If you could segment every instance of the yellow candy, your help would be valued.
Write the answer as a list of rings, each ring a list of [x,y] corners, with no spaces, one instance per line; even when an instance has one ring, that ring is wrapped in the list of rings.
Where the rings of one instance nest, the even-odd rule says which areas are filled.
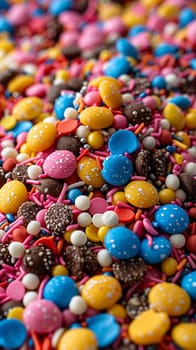
[[[159,193],[159,199],[162,204],[172,203],[170,202],[173,201],[176,197],[175,193],[172,189],[166,188],[162,190]]]
[[[8,115],[4,117],[3,117],[0,122],[0,125],[7,131],[11,130],[16,126],[17,120],[16,122],[16,117],[13,115]]]
[[[115,317],[119,318],[124,319],[127,315],[125,308],[121,305],[119,304],[115,304],[115,305],[108,309],[107,312]]]
[[[164,109],[163,114],[166,119],[170,122],[171,126],[175,128],[178,131],[183,129],[185,125],[185,119],[182,111],[179,107],[174,104],[170,103],[168,103]]]
[[[113,205],[117,205],[118,201],[119,202],[127,203],[127,200],[124,192],[122,191],[118,191],[114,193],[112,197],[112,203]]]
[[[165,18],[169,20],[175,19],[179,12],[179,7],[176,6],[172,4],[164,4],[164,3],[159,7],[158,12],[157,10],[159,16]]]
[[[89,306],[96,309],[97,310],[103,310],[111,307],[120,299],[122,292],[121,286],[119,282],[114,278],[110,276],[104,275],[98,275],[89,279],[84,286],[82,290],[82,296],[88,305]]]
[[[57,346],[57,350],[88,350],[86,349],[93,350],[97,350],[98,348],[96,337],[94,333],[89,329],[85,328],[78,328],[74,329],[71,329],[65,332],[61,337],[59,341]]]
[[[51,123],[40,122],[32,127],[28,134],[27,139],[27,144],[32,151],[36,152],[43,151],[52,146],[56,138],[56,127]]]
[[[174,342],[183,349],[186,350],[195,350],[196,348],[196,324],[190,323],[180,323],[173,328],[172,333],[171,335]]]
[[[89,134],[87,138],[88,144],[94,149],[100,149],[104,144],[104,137],[99,131],[95,131],[90,133]]]
[[[89,126],[90,128],[99,130],[102,129],[107,128],[112,125],[113,121],[113,116],[112,111],[104,107],[92,106],[93,107],[89,107],[83,110],[80,115],[80,119],[81,123],[85,125],[85,126]]]
[[[87,238],[91,241],[95,242],[99,242],[98,232],[98,228],[97,228],[92,224],[88,226],[88,228],[87,226],[85,230]]]
[[[122,19],[124,24],[129,28],[133,26],[145,24],[146,17],[144,15],[140,14],[136,14],[136,13],[132,11],[128,11],[126,10],[123,14]]]
[[[188,129],[195,129],[196,127],[196,110],[194,110],[192,109],[185,117],[185,122]]]
[[[90,81],[89,85],[95,87],[97,87],[98,88],[102,81],[107,81],[107,82],[112,84],[113,86],[114,84],[117,89],[120,89],[122,85],[121,85],[120,81],[119,81],[116,79],[111,77],[103,76],[99,76],[101,77],[94,78],[94,79]]]
[[[89,157],[84,157],[78,162],[77,171],[78,175],[81,180],[84,181],[85,184],[90,185],[91,185],[96,188],[100,188],[104,183],[104,181],[101,175],[101,172],[99,168],[98,167],[96,160],[93,159]]]
[[[38,117],[41,113],[43,108],[43,104],[41,99],[37,97],[26,97],[19,101],[15,106],[13,110],[13,114],[14,114],[17,120],[33,120]]]
[[[103,21],[104,21],[110,18],[121,15],[122,10],[122,6],[121,8],[120,4],[108,3],[109,4],[100,3],[99,6],[99,18]]]
[[[171,276],[175,274],[176,273],[176,269],[178,264],[176,260],[174,258],[170,257],[166,258],[162,263],[161,266],[162,272],[166,274],[167,276]]]
[[[183,141],[182,141],[185,145],[190,146],[191,142],[189,137],[187,133],[183,131],[178,131],[176,134],[176,135],[181,137]]]
[[[68,271],[66,267],[60,264],[53,266],[52,271],[52,275],[55,276],[61,276],[68,275]]]
[[[24,308],[22,307],[14,307],[10,309],[7,315],[8,320],[9,319],[13,319],[13,318],[18,320],[22,322],[23,322],[23,316]]]
[[[20,153],[26,153],[30,155],[32,152],[32,151],[28,145],[26,144],[28,143],[24,143],[20,148]]]
[[[153,286],[148,296],[149,302],[152,308],[156,311],[160,311],[165,312],[170,316],[180,316],[184,314],[189,310],[191,302],[190,298],[186,291],[177,285],[171,283],[163,282]]]
[[[61,79],[65,81],[67,81],[70,77],[70,73],[68,71],[61,69],[62,70],[58,70],[56,74],[56,78]]]
[[[160,4],[162,0],[141,0],[142,4],[146,7],[150,8],[156,6]]]
[[[7,40],[0,40],[0,51],[4,53],[7,53],[13,50],[14,48],[14,46],[12,42]]]
[[[63,236],[63,237],[66,242],[71,243],[71,236],[73,232],[73,230],[69,231],[66,231]]]
[[[184,159],[182,155],[177,153],[174,153],[173,156],[176,162],[176,163],[181,165],[182,164]]]
[[[26,75],[19,75],[10,80],[9,84],[8,82],[8,88],[7,86],[8,91],[13,92],[17,92],[22,93],[29,87],[34,84],[34,78],[30,76]]]
[[[99,92],[102,99],[106,106],[115,109],[119,108],[122,104],[122,96],[119,90],[116,86],[116,84],[113,84],[107,81],[108,80],[103,80],[99,85]]]
[[[170,326],[170,320],[167,314],[164,312],[157,313],[152,310],[149,310],[142,312],[138,317],[133,320],[129,327],[128,331],[132,341],[137,344],[141,345],[156,344],[160,343],[163,337],[166,333],[168,330]]]
[[[105,236],[110,228],[109,226],[101,226],[98,230],[98,235],[99,241],[103,242],[105,237]]]
[[[6,214],[7,213],[12,213],[12,214],[16,213],[19,207],[23,202],[27,200],[27,190],[25,186],[22,182],[15,180],[8,182],[1,187],[0,192],[0,211],[1,211]]]
[[[125,188],[125,196],[129,203],[133,205],[138,208],[149,208],[153,206],[158,202],[159,198],[158,192],[152,184],[148,182],[144,181],[136,180],[138,181],[133,181],[128,184]]]

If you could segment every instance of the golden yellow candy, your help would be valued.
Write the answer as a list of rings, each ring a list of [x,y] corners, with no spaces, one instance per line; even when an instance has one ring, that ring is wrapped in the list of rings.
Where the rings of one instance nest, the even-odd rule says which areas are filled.
[[[171,335],[174,342],[180,347],[185,350],[195,350],[196,348],[196,324],[194,323],[180,323],[173,328],[172,331]]]
[[[30,155],[32,152],[32,151],[27,144],[28,143],[24,143],[20,148],[20,153],[26,153]]]
[[[149,208],[158,203],[159,197],[158,193],[154,186],[150,183],[145,181],[136,180],[129,183],[125,188],[125,196],[128,202],[138,208]]]
[[[148,296],[149,302],[152,309],[159,312],[160,311],[165,312],[170,316],[180,316],[184,314],[189,310],[191,302],[190,298],[186,291],[177,285],[172,283],[163,282],[153,286]]]
[[[87,226],[85,230],[87,238],[91,241],[95,242],[99,242],[98,232],[98,228],[97,228],[92,224],[88,226],[88,228]]]
[[[175,128],[178,131],[183,129],[185,125],[185,119],[182,111],[177,105],[170,103],[168,103],[164,109],[163,112],[164,117],[170,122],[171,126]]]
[[[35,83],[34,78],[32,76],[24,75],[17,75],[17,76],[10,80],[7,87],[8,91],[13,92],[17,92],[22,93],[29,87]]]
[[[111,52],[108,50],[104,50],[100,52],[99,59],[103,61],[108,61],[112,56],[112,52]]]
[[[66,231],[63,236],[66,242],[71,243],[71,236],[73,232],[73,230],[69,231]]]
[[[52,276],[63,276],[68,275],[68,271],[66,267],[60,264],[53,266],[52,271]]]
[[[108,3],[99,3],[98,11],[100,20],[104,21],[110,18],[112,18],[116,16],[120,16],[122,11],[122,6],[121,8],[120,4]]]
[[[13,50],[14,48],[14,46],[12,42],[7,40],[0,40],[0,51],[4,53],[5,54]]]
[[[1,187],[0,192],[0,211],[1,211],[6,214],[7,213],[12,213],[12,214],[16,213],[19,207],[23,202],[27,200],[27,190],[25,186],[22,182],[15,180],[8,182]]]
[[[11,130],[16,126],[17,120],[16,122],[16,117],[13,115],[8,115],[4,117],[3,117],[0,122],[0,125],[7,131]]]
[[[177,153],[174,153],[173,156],[177,164],[181,165],[182,164],[184,159],[182,155]]]
[[[8,312],[7,317],[9,319],[13,319],[13,318],[18,320],[22,322],[23,322],[23,316],[24,308],[22,307],[15,307],[11,308]]]
[[[119,90],[116,86],[116,84],[113,84],[106,80],[103,80],[99,85],[99,92],[102,99],[106,106],[107,106],[114,109],[118,109],[122,104],[122,96]]]
[[[26,141],[28,146],[32,151],[36,152],[43,151],[52,146],[56,138],[56,127],[51,123],[40,122],[32,127],[28,134],[27,139]]]
[[[43,108],[43,104],[41,99],[37,97],[26,97],[21,100],[15,105],[13,109],[13,113],[15,116],[17,120],[33,120],[38,117],[41,113]]]
[[[142,4],[146,7],[150,8],[158,5],[163,1],[161,0],[141,0]]]
[[[71,329],[65,332],[61,337],[59,341],[57,346],[57,350],[88,350],[86,349],[93,350],[98,350],[98,347],[96,337],[94,333],[89,329],[85,328],[77,328],[75,329]]]
[[[95,131],[90,133],[89,134],[87,138],[87,141],[90,146],[94,149],[100,149],[104,144],[104,137],[99,131]]]
[[[61,52],[60,48],[58,47],[52,47],[48,49],[47,52],[48,58],[55,59],[56,59],[60,56]]]
[[[156,344],[160,343],[163,337],[166,333],[168,330],[170,326],[170,320],[168,316],[165,312],[161,312],[157,313],[152,310],[148,310],[143,312],[137,317],[133,320],[128,329],[129,335],[132,341],[137,344],[142,345]]]
[[[115,317],[122,319],[124,319],[127,315],[125,308],[121,305],[120,304],[116,304],[111,307],[112,308],[107,309],[107,312]]]
[[[191,142],[189,137],[187,133],[183,131],[178,131],[176,134],[176,135],[181,137],[183,141],[182,141],[185,145],[190,146]]]
[[[185,117],[186,128],[187,127],[189,129],[196,129],[196,112],[195,108],[194,110],[192,109]]]
[[[170,257],[166,258],[162,263],[161,266],[162,272],[166,274],[167,276],[171,276],[175,274],[176,273],[176,269],[178,264],[176,260],[174,258]]]
[[[175,191],[171,190],[173,189],[166,188],[162,190],[159,193],[159,199],[160,203],[165,204],[171,203],[171,201],[172,201],[176,198]]]
[[[56,78],[61,79],[65,81],[67,81],[70,77],[70,73],[66,70],[60,69],[62,70],[58,70],[56,74]]]
[[[122,191],[118,191],[114,193],[112,197],[112,203],[113,205],[117,205],[118,202],[127,203],[127,200],[124,192]]]
[[[158,14],[158,16],[165,18],[168,20],[170,20],[175,19],[179,12],[179,7],[178,7],[173,4],[165,4],[163,3],[159,8],[157,12]]]
[[[82,290],[82,296],[88,305],[89,306],[96,309],[97,310],[103,310],[111,307],[120,299],[122,292],[121,286],[119,282],[114,278],[110,276],[104,275],[96,275],[88,280],[85,284]]]
[[[132,11],[128,11],[126,10],[123,14],[122,19],[124,24],[129,28],[133,26],[145,24],[146,17],[142,14],[136,14],[136,13]]]
[[[89,85],[95,87],[97,87],[97,89],[102,81],[107,81],[107,82],[112,84],[113,86],[114,84],[116,88],[120,89],[122,85],[121,85],[120,81],[114,78],[105,76],[99,76],[101,77],[94,78],[94,79],[90,81]]]
[[[101,172],[99,168],[98,167],[96,160],[93,159],[89,157],[83,157],[78,163],[77,169],[77,173],[79,177],[85,184],[90,185],[91,185],[96,188],[100,188],[104,183],[104,181],[101,175]]]
[[[110,228],[109,226],[101,226],[98,230],[98,235],[99,241],[103,242],[105,237],[105,236]]]
[[[93,129],[97,129],[98,130],[102,129],[107,128],[112,125],[113,121],[114,118],[112,113],[111,110],[108,109],[104,107],[93,106],[85,109],[80,113],[80,120],[83,125],[88,126]]]

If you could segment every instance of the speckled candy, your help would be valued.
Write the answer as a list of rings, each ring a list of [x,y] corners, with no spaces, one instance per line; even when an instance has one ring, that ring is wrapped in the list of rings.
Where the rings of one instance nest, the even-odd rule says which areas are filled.
[[[105,181],[112,185],[117,186],[119,186],[127,184],[131,177],[133,173],[133,169],[132,162],[126,157],[121,154],[115,154],[106,158],[103,163],[103,169],[101,173]]]
[[[99,130],[102,129],[107,128],[111,126],[113,122],[113,116],[112,111],[104,107],[92,106],[93,107],[89,107],[83,110],[80,115],[80,119],[81,123],[85,125],[85,126],[89,126],[90,128]]]
[[[76,329],[71,329],[67,331],[61,336],[59,341],[58,343],[57,350],[71,350],[75,349],[80,350],[86,350],[87,348],[91,350],[97,350],[98,348],[96,337],[94,333],[90,329],[84,328],[74,328]]]
[[[122,96],[119,89],[116,86],[116,84],[113,84],[107,80],[104,80],[100,82],[99,87],[99,92],[103,102],[105,103],[105,105],[111,108],[115,109],[119,108],[122,104]]]
[[[92,185],[93,187],[97,188],[101,187],[104,183],[104,181],[101,174],[101,170],[98,167],[96,160],[93,159],[89,157],[84,157],[78,162],[77,167],[77,173],[79,177],[84,183],[88,185]]]
[[[121,286],[119,282],[114,278],[110,276],[105,275],[98,275],[89,279],[85,284],[82,290],[82,296],[88,305],[89,306],[97,310],[103,310],[107,308],[111,307],[120,299],[122,292]]]
[[[187,228],[189,224],[189,218],[187,212],[179,206],[175,204],[169,204],[161,206],[160,207],[155,213],[154,217],[156,222],[163,231],[168,234],[176,234],[183,233]]]
[[[43,166],[44,172],[50,177],[56,179],[63,179],[68,177],[72,175],[74,172],[76,168],[76,159],[73,153],[69,151],[65,150],[59,150],[61,151],[56,151],[51,153],[45,160]]]
[[[33,120],[38,117],[41,113],[42,112],[43,104],[41,99],[37,97],[26,97],[21,100],[15,105],[13,109],[13,113],[16,117],[17,120]]]
[[[125,188],[125,194],[126,198],[131,205],[133,205],[138,208],[149,208],[154,206],[158,202],[159,198],[158,193],[154,186],[150,183],[145,181],[136,180],[129,183]]]
[[[181,348],[185,350],[192,350],[196,349],[196,324],[194,323],[179,323],[179,324],[175,326],[172,330],[172,334],[171,335],[174,342]]]
[[[196,270],[185,275],[182,280],[181,283],[182,288],[188,293],[193,300],[196,300]]]
[[[0,210],[4,213],[12,213],[12,214],[16,213],[21,204],[27,200],[27,190],[25,186],[22,182],[15,180],[11,181],[10,181],[3,185],[1,189],[0,190]]]
[[[172,103],[168,103],[164,109],[163,114],[165,118],[169,121],[171,126],[173,127],[178,131],[183,129],[185,124],[185,119],[182,110],[176,105]]]
[[[36,152],[43,151],[47,149],[52,146],[56,138],[56,127],[51,123],[40,122],[32,127],[27,136],[27,140],[26,141],[28,146],[32,151]]]
[[[146,262],[149,264],[156,264],[161,262],[170,255],[171,251],[171,244],[169,240],[168,240],[164,237],[153,237],[152,240],[152,245],[149,245],[148,241],[146,238],[142,240],[140,250],[140,255],[144,260]]]

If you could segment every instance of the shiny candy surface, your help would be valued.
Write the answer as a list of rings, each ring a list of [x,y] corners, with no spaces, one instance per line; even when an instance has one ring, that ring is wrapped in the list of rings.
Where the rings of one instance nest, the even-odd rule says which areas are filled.
[[[171,245],[168,239],[167,239],[163,237],[153,237],[152,241],[152,245],[150,245],[147,239],[143,239],[141,243],[140,251],[140,255],[147,263],[152,264],[156,264],[161,262],[170,255],[171,251]]]
[[[154,217],[159,226],[163,231],[164,232],[170,234],[176,234],[183,233],[187,228],[189,224],[189,218],[187,212],[179,206],[174,204],[168,204],[166,205],[160,206],[160,207],[156,212]]]
[[[149,208],[157,204],[159,197],[158,198],[158,193],[154,186],[148,182],[144,181],[137,180],[129,183],[125,188],[125,194],[126,198],[131,205],[133,205],[138,208]]]
[[[99,92],[103,102],[105,103],[105,105],[114,109],[115,109],[119,108],[122,104],[122,98],[121,94],[119,90],[116,86],[116,84],[113,84],[107,80],[104,80],[100,82],[99,87]]]
[[[53,124],[49,123],[40,122],[32,127],[28,134],[27,139],[27,144],[31,150],[37,152],[46,150],[48,148],[53,145],[54,141],[56,138],[56,128]]]
[[[14,180],[7,183],[1,187],[0,192],[0,210],[4,213],[16,213],[19,207],[23,202],[27,200],[27,190],[24,184],[19,181],[15,180]]]
[[[103,165],[103,169],[101,172],[102,176],[106,182],[110,183],[108,184],[119,186],[127,184],[133,172],[133,168],[132,163],[128,158],[120,154],[113,154],[115,155],[111,155],[104,160]]]
[[[96,337],[94,333],[94,332],[87,328],[74,328],[76,329],[71,329],[62,334],[58,343],[57,350],[65,350],[63,349],[69,350],[73,350],[73,348],[79,350],[86,350],[87,347],[92,350],[98,350],[98,347]]]
[[[102,129],[106,128],[112,125],[113,121],[113,116],[112,111],[104,107],[92,106],[93,107],[89,107],[83,110],[80,115],[80,119],[81,123],[85,125],[85,126],[89,126],[90,128],[99,130]]]
[[[181,283],[182,288],[188,293],[193,300],[196,300],[196,270],[185,275],[182,280]]]
[[[27,97],[18,102],[15,106],[13,110],[13,114],[15,115],[17,120],[33,120],[38,117],[41,113],[42,112],[43,104],[41,99],[37,97]]]
[[[59,150],[61,151],[56,151],[52,153],[46,158],[44,163],[43,166],[44,171],[48,174],[49,177],[57,179],[61,179],[66,178],[72,175],[74,172],[76,168],[76,159],[73,153],[69,151],[65,150]]]
[[[97,188],[101,187],[104,183],[104,180],[101,174],[101,170],[98,167],[96,160],[93,159],[89,157],[83,157],[79,162],[78,160],[77,169],[77,173],[79,177],[84,183],[88,185],[92,185],[93,187]]]
[[[177,345],[185,350],[191,350],[195,349],[196,345],[196,324],[180,323],[174,327],[172,331],[172,338]]]

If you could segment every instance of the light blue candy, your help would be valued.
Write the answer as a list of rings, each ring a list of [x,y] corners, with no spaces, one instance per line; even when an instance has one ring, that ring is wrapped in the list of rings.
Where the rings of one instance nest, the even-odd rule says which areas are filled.
[[[194,59],[191,59],[190,64],[191,68],[195,70],[196,70],[196,58],[192,58]]]
[[[169,102],[175,104],[182,109],[185,110],[189,108],[190,108],[191,104],[191,103],[188,97],[181,95],[177,96],[176,96],[170,99],[169,98]]]
[[[138,150],[140,146],[139,142],[137,138],[133,132],[126,130],[119,130],[114,133],[111,136],[108,143],[108,147],[111,153],[118,154],[122,154],[126,152],[131,154]]]
[[[147,239],[143,239],[141,243],[139,255],[141,256],[146,263],[151,264],[156,264],[161,262],[167,258],[170,255],[171,251],[171,246],[170,241],[163,237],[154,237],[152,240],[152,246],[150,246]]]
[[[196,271],[194,271],[189,273],[184,276],[181,282],[181,287],[190,295],[193,300],[196,300]]]
[[[53,16],[57,16],[61,14],[62,12],[67,11],[71,9],[73,5],[73,1],[71,0],[52,0],[50,4],[49,11]]]
[[[70,200],[71,203],[74,204],[77,197],[83,194],[82,191],[76,188],[72,189],[71,188],[68,192],[67,190],[66,197],[69,201]]]
[[[116,42],[116,50],[120,53],[125,56],[129,56],[135,58],[133,59],[138,59],[138,52],[134,45],[133,45],[125,38],[119,38]]]
[[[24,343],[27,337],[27,331],[23,323],[20,321],[16,319],[5,319],[0,321],[0,347],[2,347],[5,349],[11,350],[15,350],[21,347]]]
[[[43,291],[43,298],[52,302],[57,305],[60,309],[64,309],[68,306],[70,301],[72,297],[78,295],[78,290],[77,286],[73,280],[70,277],[66,276],[55,276],[50,279],[46,284]]]
[[[152,82],[152,86],[159,89],[165,89],[166,87],[166,83],[165,79],[161,76],[157,76],[153,78]]]
[[[13,27],[12,25],[5,17],[1,16],[0,17],[0,32],[5,32],[12,33],[13,31]]]
[[[126,260],[130,259],[134,257],[138,254],[140,247],[140,242],[138,237],[132,231],[127,228],[122,226],[120,226],[113,228],[108,230],[108,231],[104,239],[104,244],[106,248],[110,253],[112,256],[120,260]]]
[[[147,28],[143,25],[137,25],[133,27],[129,30],[128,35],[128,36],[133,37],[140,33],[148,31],[147,30]]]
[[[32,128],[33,124],[31,121],[25,120],[27,121],[22,121],[17,123],[15,127],[15,128],[8,132],[8,133],[13,135],[14,138],[18,138],[16,137],[21,134],[23,132],[27,132]]]
[[[93,331],[96,336],[98,343],[99,348],[102,348],[111,345],[118,337],[120,333],[120,326],[116,321],[115,317],[107,313],[103,313],[87,318],[86,320],[88,328]]]
[[[73,107],[73,104],[75,97],[73,94],[63,94],[62,96],[58,97],[55,101],[54,107],[54,111],[56,115],[59,120],[63,120],[64,118],[64,113],[66,108]]]
[[[160,44],[155,48],[154,52],[155,56],[160,57],[167,54],[175,55],[178,49],[175,45],[168,44],[164,43],[161,44]]]
[[[193,21],[196,17],[195,13],[194,12],[191,8],[187,7],[188,8],[183,8],[180,13],[179,18],[179,24],[181,28],[185,27],[186,26]]]
[[[104,68],[104,73],[106,76],[110,76],[114,78],[118,78],[121,75],[126,74],[129,72],[130,68],[130,64],[126,57],[122,56],[117,56],[119,57],[115,57],[108,61]]]
[[[183,233],[187,228],[189,224],[189,217],[186,211],[179,206],[174,204],[167,204],[159,207],[159,208],[155,213],[154,218],[158,225],[160,229],[164,232],[168,234],[176,234]]]
[[[130,177],[131,177],[133,173],[133,169],[132,162],[126,157],[120,154],[115,154],[106,158],[103,163],[103,168],[101,172],[102,176],[106,182],[112,185],[117,186],[121,186],[126,184],[130,181]]]

